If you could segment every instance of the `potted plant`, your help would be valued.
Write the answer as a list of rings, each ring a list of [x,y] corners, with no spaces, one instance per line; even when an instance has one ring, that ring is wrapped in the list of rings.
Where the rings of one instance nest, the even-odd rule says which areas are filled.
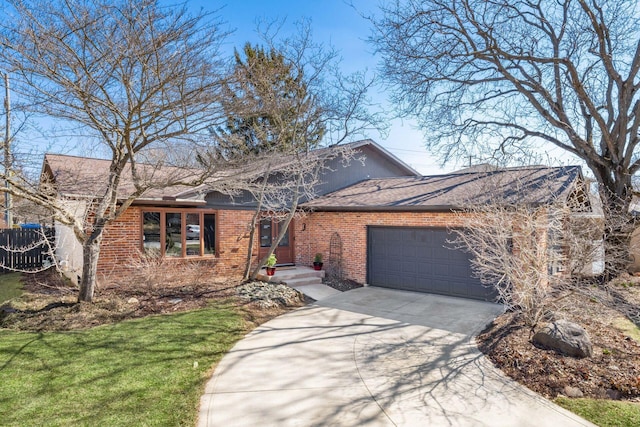
[[[266,272],[268,276],[272,276],[275,274],[276,268],[275,266],[277,262],[277,258],[276,258],[275,254],[271,254],[267,259],[266,264]]]
[[[316,270],[318,271],[322,269],[323,263],[323,257],[322,253],[316,253],[313,264],[314,270]]]

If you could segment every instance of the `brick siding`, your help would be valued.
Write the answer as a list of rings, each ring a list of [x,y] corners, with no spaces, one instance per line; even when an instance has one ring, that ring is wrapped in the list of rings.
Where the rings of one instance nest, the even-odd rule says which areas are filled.
[[[98,274],[103,277],[116,276],[121,276],[135,267],[132,261],[139,260],[141,245],[141,211],[137,208],[133,207],[126,210],[124,214],[117,220],[109,224],[104,231],[98,263]]]
[[[314,255],[319,252],[323,254],[325,263],[330,260],[330,242],[332,234],[338,232],[342,243],[342,258],[343,276],[361,283],[366,283],[367,231],[367,226],[403,226],[426,227],[438,227],[461,226],[460,220],[454,214],[447,212],[311,212],[296,222],[296,263],[302,265],[311,265]]]
[[[249,225],[254,212],[241,210],[219,210],[217,213],[217,229],[216,238],[218,239],[217,246],[220,255],[217,258],[216,271],[225,274],[233,276],[241,276],[244,272],[250,228]],[[252,263],[256,262],[259,250],[259,237],[256,233],[253,251]]]
[[[240,210],[216,210],[216,256],[177,258],[167,258],[168,261],[179,263],[187,261],[192,262],[196,261],[211,264],[212,272],[231,277],[237,277],[243,274],[246,257],[249,234],[248,228],[253,212]],[[118,220],[108,225],[104,232],[100,256],[98,264],[98,274],[104,278],[122,277],[136,267],[136,262],[139,261],[142,248],[141,234],[142,220],[142,208],[134,206],[128,209]],[[256,235],[256,241],[253,260],[257,259],[259,241]]]
[[[311,212],[296,220],[294,228],[295,261],[297,265],[311,265],[317,252],[323,253],[325,265],[329,263],[331,254],[330,242],[333,234],[337,232],[342,243],[342,254],[341,258],[344,277],[362,283],[366,283],[367,241],[367,226],[388,226],[433,227],[439,228],[462,226],[461,218],[449,212]],[[172,262],[198,261],[211,264],[212,272],[231,277],[239,277],[243,274],[249,235],[248,225],[254,212],[239,210],[217,210],[216,215],[216,225],[217,253],[215,257],[166,258]],[[122,276],[135,267],[135,260],[140,260],[141,242],[141,207],[131,207],[116,221],[110,224],[105,231],[98,267],[99,274],[104,277],[115,276]],[[255,265],[259,251],[259,243],[257,235],[252,259]]]

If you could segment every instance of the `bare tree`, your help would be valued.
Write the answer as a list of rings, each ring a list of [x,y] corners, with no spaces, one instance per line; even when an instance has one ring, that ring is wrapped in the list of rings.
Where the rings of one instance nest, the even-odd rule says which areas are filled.
[[[329,161],[338,157],[346,164],[354,159],[354,151],[348,146],[341,146],[337,145],[313,152],[302,151],[289,154],[283,163],[282,159],[273,167],[271,177],[264,181],[266,185],[260,187],[254,194],[260,202],[255,212],[253,220],[250,225],[254,231],[259,219],[269,218],[277,221],[279,225],[279,233],[272,242],[268,252],[254,267],[249,277],[255,277],[282,240],[293,218],[301,218],[306,214],[298,209],[301,202],[317,197],[317,185],[321,184],[323,173],[329,171]],[[249,267],[250,260],[248,257],[247,262]]]
[[[549,229],[545,209],[533,209],[520,206],[511,208],[494,205],[469,209],[464,222],[465,230],[458,230],[457,243],[472,254],[472,269],[486,286],[493,286],[497,292],[499,299],[508,309],[521,311],[526,325],[535,326],[548,307],[550,290],[548,265],[551,261],[545,242],[540,241]],[[550,279],[557,279],[562,276],[555,276]],[[554,226],[552,231],[559,231]]]
[[[244,156],[249,153],[256,157],[255,164],[263,174],[249,183],[248,188],[258,204],[250,225],[250,235],[245,277],[256,276],[268,257],[273,253],[284,236],[291,221],[297,215],[303,215],[298,210],[299,202],[316,197],[315,189],[328,165],[330,159],[340,157],[346,162],[352,158],[352,151],[339,145],[352,138],[360,137],[369,129],[382,129],[380,116],[369,111],[367,93],[373,82],[362,73],[345,76],[338,71],[338,53],[313,41],[309,23],[303,21],[298,24],[296,34],[287,38],[279,38],[276,24],[269,25],[262,31],[265,47],[246,45],[243,57],[236,51],[236,64],[225,87],[225,108],[229,113],[226,128],[217,133],[224,152],[231,156],[238,154]],[[273,240],[269,252],[251,269],[252,251],[256,227],[260,218],[274,217],[280,224],[280,234]]]
[[[602,233],[602,219],[592,215],[592,210],[586,187],[579,181],[572,182],[571,186],[559,185],[552,173],[548,176],[544,175],[553,168],[524,168],[487,172],[487,178],[480,181],[482,185],[469,199],[459,202],[462,209],[456,212],[461,227],[453,229],[455,236],[453,242],[458,248],[470,253],[472,270],[485,286],[495,289],[498,299],[510,309],[520,312],[525,323],[533,328],[554,305],[553,291],[570,284],[575,277],[594,274],[591,266],[598,252],[598,240]]]
[[[317,146],[325,131],[320,123],[321,112],[309,92],[303,69],[297,68],[279,51],[246,44],[241,55],[236,49],[234,66],[223,87],[224,96],[222,104],[227,116],[226,123],[215,131],[219,141],[219,151],[228,159],[253,157],[252,164],[261,168],[261,176],[251,177],[246,189],[256,200],[256,208],[248,226],[249,230],[248,248],[244,276],[245,280],[250,278],[257,225],[267,210],[276,215],[281,215],[288,202],[279,197],[288,192],[289,184],[295,190],[296,184],[287,180],[290,162],[285,166],[282,156],[294,156],[300,151],[308,151]],[[278,167],[278,180],[272,179]]]
[[[628,212],[632,197],[632,178],[640,168],[640,158],[637,151],[640,122],[640,13],[637,2],[613,0],[530,1],[436,0],[397,1],[383,9],[381,18],[376,20],[373,40],[384,57],[383,70],[402,113],[415,115],[428,138],[427,147],[439,149],[445,160],[486,150],[498,155],[543,149],[546,142],[582,159],[597,179],[606,217],[606,276],[611,277],[626,267],[628,256],[614,256],[610,249],[618,248],[616,254],[628,247],[632,223]]]
[[[0,29],[1,67],[12,72],[14,91],[22,101],[17,107],[69,125],[78,132],[72,135],[80,141],[85,140],[107,153],[110,163],[109,170],[90,195],[90,212],[76,212],[46,187],[22,178],[1,177],[11,182],[11,193],[51,209],[55,220],[70,226],[83,249],[83,269],[80,286],[79,301],[91,301],[94,293],[100,245],[105,227],[125,211],[133,200],[159,185],[198,185],[212,172],[211,168],[202,168],[197,172],[176,165],[171,174],[153,172],[141,164],[146,153],[155,148],[188,147],[195,153],[203,137],[201,131],[209,125],[216,107],[221,69],[218,48],[225,35],[210,14],[188,15],[186,9],[163,5],[154,0],[83,1],[79,0],[50,1],[7,1]],[[166,169],[167,163],[156,162],[154,168]],[[162,175],[161,184],[155,177]]]

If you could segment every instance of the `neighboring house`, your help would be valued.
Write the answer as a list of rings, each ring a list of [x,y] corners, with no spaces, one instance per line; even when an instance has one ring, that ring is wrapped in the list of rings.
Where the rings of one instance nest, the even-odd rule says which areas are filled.
[[[584,248],[583,262],[579,262],[577,266],[579,270],[577,273],[586,276],[594,276],[601,275],[604,271],[605,265],[605,250],[603,238],[604,234],[604,215],[600,198],[597,192],[593,191],[589,191],[589,204],[591,209],[581,212],[574,213],[574,223],[576,227],[580,227],[586,233],[592,235],[592,246]],[[584,185],[588,188],[592,183],[587,179]],[[590,257],[591,262],[587,262]]]
[[[638,225],[638,220],[640,217],[640,198],[636,195],[634,195],[630,204],[629,210],[634,220],[634,228],[630,236],[629,249],[629,254],[630,260],[628,268],[628,272],[637,276],[640,276],[640,228]],[[602,212],[600,212],[601,218],[604,218]],[[636,194],[638,189],[633,189]]]
[[[630,254],[631,260],[629,270],[629,272],[635,275],[640,274],[640,228],[636,228],[633,232],[631,236],[630,247]]]
[[[632,233],[630,241],[630,261],[629,272],[635,275],[640,275],[640,227],[636,227]],[[640,199],[635,195],[632,200],[631,205],[629,209],[636,221],[640,216]]]
[[[546,204],[559,198],[580,200],[588,205],[580,167],[538,167],[495,170],[484,168],[475,168],[450,174],[424,177],[372,141],[365,140],[350,144],[357,157],[344,165],[340,158],[332,159],[316,190],[319,196],[300,205],[304,215],[292,223],[277,251],[278,264],[310,265],[318,251],[324,255],[326,269],[343,277],[376,286],[485,299],[491,298],[492,293],[471,275],[468,254],[448,248],[449,227],[461,226],[459,216],[452,213],[470,201],[486,202],[488,186],[501,182],[501,198],[506,203]],[[210,262],[215,274],[236,276],[242,274],[246,257],[250,222],[255,204],[251,197],[242,194],[232,197],[217,191],[169,188],[151,191],[135,201],[125,214],[106,229],[99,262],[99,275],[124,275],[142,252],[172,259]],[[109,162],[92,159],[47,155],[43,172],[69,200],[75,192],[60,182],[66,166],[72,163],[87,164],[96,172]],[[71,245],[68,228],[58,226],[58,256],[67,263],[72,276],[82,267],[78,248]],[[259,225],[254,260],[268,247],[278,231],[278,222],[266,218]],[[84,209],[82,194],[76,194],[79,208]]]

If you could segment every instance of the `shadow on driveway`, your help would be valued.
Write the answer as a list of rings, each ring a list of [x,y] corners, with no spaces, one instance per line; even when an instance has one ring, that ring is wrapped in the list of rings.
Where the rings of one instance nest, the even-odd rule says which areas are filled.
[[[488,303],[433,295],[366,287],[337,295],[269,321],[244,338],[219,364],[202,397],[199,426],[417,426],[421,425],[438,426],[577,426],[590,424],[504,377],[476,348],[473,338],[489,321],[502,312],[502,306]]]

